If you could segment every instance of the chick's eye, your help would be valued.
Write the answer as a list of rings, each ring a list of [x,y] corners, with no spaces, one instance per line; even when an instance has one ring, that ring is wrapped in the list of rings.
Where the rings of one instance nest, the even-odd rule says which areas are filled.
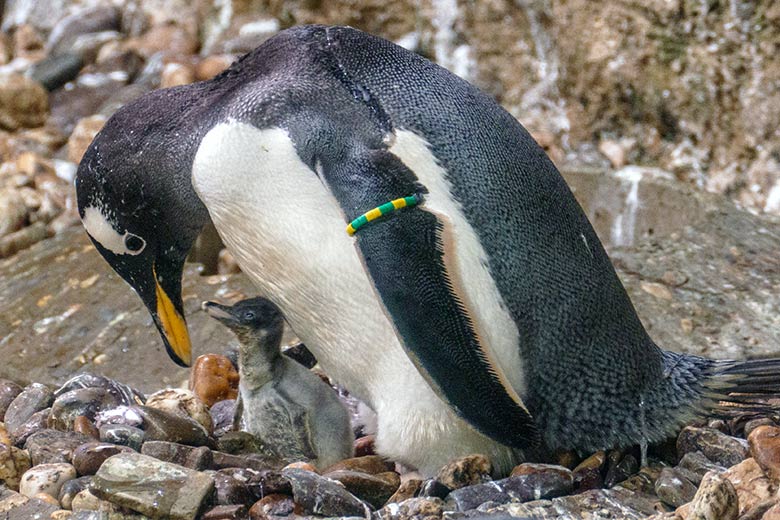
[[[138,254],[145,248],[146,244],[145,240],[139,236],[128,232],[124,238],[124,242],[125,246],[129,252]]]
[[[255,319],[255,313],[252,311],[246,311],[244,314],[244,320],[250,321]]]

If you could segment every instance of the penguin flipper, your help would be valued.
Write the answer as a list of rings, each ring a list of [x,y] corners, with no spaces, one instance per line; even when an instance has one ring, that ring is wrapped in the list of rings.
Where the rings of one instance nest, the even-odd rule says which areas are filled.
[[[310,415],[306,408],[297,404],[288,402],[287,407],[294,433],[298,442],[298,447],[302,455],[310,460],[314,460],[318,458],[318,454],[316,449],[312,440],[312,430],[311,426]]]
[[[311,438],[311,432],[306,408],[277,395],[266,399],[257,407],[256,416],[262,419],[263,442],[269,446],[273,446],[279,456],[287,460],[313,460],[317,458],[317,454]]]
[[[445,252],[448,232],[446,219],[425,209],[424,205],[393,212],[363,227],[355,234],[356,248],[408,356],[438,395],[461,417],[482,433],[504,444],[518,448],[528,448],[539,444],[539,435],[533,418],[482,344],[468,309],[456,292],[454,276],[448,270]],[[349,220],[385,202],[413,194],[423,195],[425,190],[401,161],[386,150],[372,150],[353,161],[343,163],[326,172],[326,180]]]

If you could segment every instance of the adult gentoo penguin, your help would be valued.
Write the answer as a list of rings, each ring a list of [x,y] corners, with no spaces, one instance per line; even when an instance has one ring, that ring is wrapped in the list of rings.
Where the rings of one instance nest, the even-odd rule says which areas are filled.
[[[487,95],[437,65],[387,41],[347,27],[304,26],[280,32],[213,80],[151,93],[119,110],[94,140],[77,170],[78,207],[85,227],[98,250],[146,302],[172,359],[185,366],[191,358],[180,292],[183,261],[209,215],[225,243],[262,294],[277,304],[327,373],[365,401],[378,413],[377,450],[430,475],[454,456],[479,452],[491,457],[500,474],[522,456],[517,450],[537,446],[590,450],[662,439],[695,415],[728,411],[728,403],[747,401],[756,408],[756,397],[777,392],[780,361],[724,362],[662,351],[650,340],[595,233],[556,168],[522,126]]]

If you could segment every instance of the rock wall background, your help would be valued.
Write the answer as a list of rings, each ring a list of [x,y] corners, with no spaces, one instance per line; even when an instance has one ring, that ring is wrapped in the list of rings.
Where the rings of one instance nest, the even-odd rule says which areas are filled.
[[[488,91],[531,130],[558,163],[575,162],[618,167],[628,163],[655,164],[674,173],[678,178],[711,191],[729,194],[746,207],[780,213],[780,63],[775,59],[780,41],[780,5],[773,1],[707,0],[543,0],[425,1],[283,0],[6,0],[3,13],[0,64],[21,60],[36,61],[48,51],[64,51],[78,43],[91,62],[111,54],[107,49],[131,49],[147,62],[160,50],[165,64],[216,53],[238,54],[249,49],[278,30],[300,23],[348,24],[384,36],[439,62]],[[78,12],[80,34],[63,34],[63,19]],[[194,79],[182,71],[176,81]]]

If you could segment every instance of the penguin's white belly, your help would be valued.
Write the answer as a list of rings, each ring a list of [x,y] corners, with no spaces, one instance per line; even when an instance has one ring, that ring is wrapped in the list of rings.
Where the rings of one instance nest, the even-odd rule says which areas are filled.
[[[193,185],[206,207],[225,244],[259,289],[259,293],[278,304],[295,332],[313,352],[325,371],[372,407],[378,414],[377,449],[385,455],[416,467],[430,475],[451,458],[475,452],[489,454],[499,466],[511,465],[512,451],[479,434],[458,417],[435,394],[406,355],[360,261],[353,239],[345,232],[345,218],[337,202],[315,172],[300,160],[286,131],[276,128],[262,130],[247,124],[233,122],[217,125],[204,138],[193,163]]]

